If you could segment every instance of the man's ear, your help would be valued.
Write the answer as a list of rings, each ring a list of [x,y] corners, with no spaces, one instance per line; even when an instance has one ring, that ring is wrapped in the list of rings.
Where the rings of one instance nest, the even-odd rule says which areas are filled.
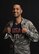
[[[21,10],[21,14],[23,11],[24,10]]]

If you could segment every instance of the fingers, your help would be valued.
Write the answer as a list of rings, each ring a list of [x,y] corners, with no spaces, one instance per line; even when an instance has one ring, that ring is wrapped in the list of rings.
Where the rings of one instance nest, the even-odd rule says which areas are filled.
[[[26,28],[22,28],[22,33],[28,32],[27,31],[27,29]]]
[[[4,28],[3,32],[6,33],[6,32],[9,33],[11,32],[11,28],[9,27],[5,27],[7,28]]]

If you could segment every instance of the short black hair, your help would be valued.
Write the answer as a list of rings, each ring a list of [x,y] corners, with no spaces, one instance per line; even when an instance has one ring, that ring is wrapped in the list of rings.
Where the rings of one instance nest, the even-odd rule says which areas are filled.
[[[13,4],[11,5],[13,9],[13,6],[17,4],[18,5],[22,8],[20,9],[24,9],[22,3],[14,2],[16,3],[11,3]]]

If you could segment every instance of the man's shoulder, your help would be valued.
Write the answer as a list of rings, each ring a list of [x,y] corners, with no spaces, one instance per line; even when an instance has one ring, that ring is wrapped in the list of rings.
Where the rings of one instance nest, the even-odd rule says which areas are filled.
[[[8,21],[8,24],[13,23],[13,20],[9,20],[11,21]]]
[[[23,21],[27,22],[31,22],[29,19],[23,18]]]
[[[23,22],[27,23],[28,24],[33,24],[31,20],[24,18],[23,17]]]
[[[13,25],[13,20],[9,20],[8,24],[7,22],[7,26],[8,26],[12,27]]]

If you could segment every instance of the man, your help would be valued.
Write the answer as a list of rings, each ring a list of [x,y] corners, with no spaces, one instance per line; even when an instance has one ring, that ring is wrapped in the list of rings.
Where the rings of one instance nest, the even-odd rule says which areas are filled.
[[[38,33],[35,27],[32,23],[32,22],[28,20],[23,18],[21,14],[22,14],[23,10],[21,7],[22,6],[18,4],[14,4],[12,10],[12,12],[14,16],[14,20],[13,20],[9,22],[8,23],[4,30],[6,33],[5,37],[3,38],[6,39],[10,38],[12,42],[12,44],[10,44],[10,49],[9,54],[13,54],[13,50],[14,50],[14,54],[30,54],[30,42],[32,41],[37,42],[38,41],[38,37],[39,37]]]

